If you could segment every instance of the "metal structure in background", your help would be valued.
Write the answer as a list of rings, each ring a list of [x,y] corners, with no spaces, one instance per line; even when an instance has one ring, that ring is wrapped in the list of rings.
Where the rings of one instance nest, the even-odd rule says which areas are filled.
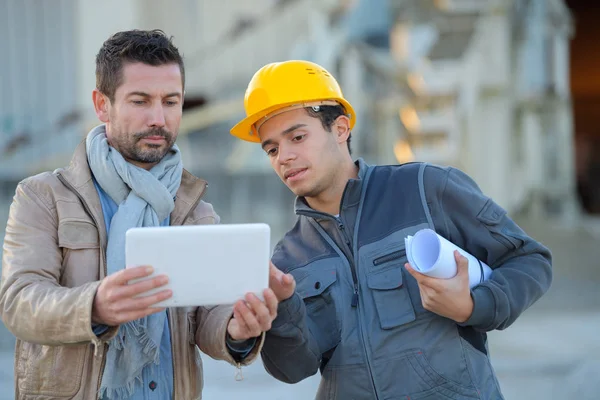
[[[0,52],[3,56],[0,66],[0,180],[17,180],[38,160],[61,152],[61,148],[74,143],[71,139],[79,133],[78,115],[76,106],[76,68],[77,36],[74,23],[76,0],[59,0],[55,2],[40,2],[33,0],[1,0],[0,5]]]
[[[401,162],[404,157],[458,166],[471,174],[489,194],[510,210],[524,209],[539,216],[558,215],[569,221],[575,220],[578,213],[575,198],[575,181],[573,151],[572,107],[569,86],[569,42],[572,35],[572,22],[568,11],[562,1],[531,0],[524,1],[488,0],[482,1],[450,0],[430,2],[414,2],[421,7],[400,11],[400,21],[392,34],[395,38],[393,52],[406,67],[405,81],[410,89],[405,96],[392,96],[399,104],[401,121],[405,132],[404,139],[395,146]],[[392,114],[396,109],[387,100]]]
[[[572,22],[568,11],[561,0],[513,0],[381,1],[357,1],[341,16],[310,19],[308,33],[299,39],[286,58],[294,58],[298,49],[305,49],[301,56],[326,66],[337,75],[346,94],[357,110],[359,123],[353,136],[354,153],[376,163],[391,163],[417,160],[457,166],[473,176],[483,190],[512,212],[520,211],[541,217],[559,217],[569,224],[577,221],[579,212],[575,196],[572,113],[569,86],[569,43],[572,33]],[[230,174],[243,176],[265,171],[267,180],[269,168],[260,158],[261,149],[246,142],[231,143],[235,163],[225,163]],[[249,42],[260,43],[281,30],[277,22],[264,19],[259,28],[247,31],[242,39],[228,47],[232,54],[238,54]],[[191,136],[201,137],[196,148],[211,146],[209,136],[215,133],[226,134],[222,127],[191,123],[187,128],[198,129]],[[233,116],[222,115],[227,124],[233,124],[242,110],[223,103]],[[310,7],[311,1],[296,1],[294,7]],[[216,60],[206,59],[203,65],[215,69]],[[367,6],[377,24],[364,17]],[[245,87],[239,83],[237,93],[242,93]],[[297,8],[289,8],[290,15],[297,12]]]
[[[396,163],[413,159],[457,166],[473,176],[486,192],[511,211],[524,210],[543,216],[559,215],[569,222],[577,219],[573,173],[571,103],[568,84],[569,42],[572,31],[569,13],[561,0],[258,0],[252,5],[234,0],[217,3],[131,0],[127,5],[111,0],[102,6],[110,15],[111,26],[89,31],[86,26],[95,5],[67,0],[49,4],[28,0],[3,0],[0,4],[0,33],[9,39],[1,43],[0,53],[10,55],[0,66],[0,191],[0,217],[2,224],[17,181],[31,174],[65,165],[77,143],[95,122],[86,90],[92,71],[81,71],[84,65],[93,68],[92,52],[108,34],[120,27],[160,28],[173,35],[186,57],[187,94],[207,97],[207,105],[185,112],[179,142],[187,168],[210,181],[208,196],[226,222],[264,221],[272,225],[273,237],[278,237],[292,224],[292,196],[273,173],[260,147],[231,138],[228,129],[242,114],[242,95],[252,74],[264,63],[297,57],[317,62],[334,72],[359,116],[353,139],[354,154],[376,163]]]

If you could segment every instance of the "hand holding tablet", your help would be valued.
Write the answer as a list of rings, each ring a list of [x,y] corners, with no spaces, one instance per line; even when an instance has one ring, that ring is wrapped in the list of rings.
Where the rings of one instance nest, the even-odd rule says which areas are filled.
[[[231,304],[242,298],[248,293],[252,293],[262,300],[263,290],[269,287],[270,243],[270,227],[265,224],[222,224],[218,225],[207,225],[137,228],[130,229],[126,235],[126,263],[128,268],[144,265],[153,267],[154,272],[147,279],[160,275],[167,275],[169,282],[158,290],[170,289],[173,293],[172,297],[154,305],[154,307],[174,307]],[[153,294],[151,290],[144,295]]]

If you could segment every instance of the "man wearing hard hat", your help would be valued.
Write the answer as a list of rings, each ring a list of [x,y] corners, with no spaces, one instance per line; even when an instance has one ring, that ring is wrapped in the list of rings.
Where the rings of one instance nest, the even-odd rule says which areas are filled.
[[[277,245],[271,261],[286,274],[280,281],[285,293],[261,354],[267,371],[282,382],[296,383],[320,371],[322,376],[316,399],[502,399],[502,394],[489,358],[486,331],[505,328],[547,291],[552,279],[550,251],[521,230],[494,201],[484,195],[473,180],[459,170],[420,163],[389,166],[369,166],[362,159],[352,160],[349,141],[357,116],[332,75],[319,65],[301,60],[266,65],[253,76],[245,95],[246,117],[230,131],[243,140],[260,143],[278,176],[296,195],[297,223]],[[488,280],[470,288],[467,259],[455,252],[458,273],[451,279],[437,279],[417,273],[407,262],[404,238],[428,227],[490,266],[493,271]]]

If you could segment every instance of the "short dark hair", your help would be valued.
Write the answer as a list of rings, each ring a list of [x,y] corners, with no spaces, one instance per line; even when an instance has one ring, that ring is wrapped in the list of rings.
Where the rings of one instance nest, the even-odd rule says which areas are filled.
[[[331,128],[333,124],[338,117],[344,115],[348,115],[344,107],[340,105],[332,106],[334,105],[325,105],[323,106],[319,106],[319,110],[315,111],[312,107],[306,107],[305,109],[309,115],[309,116],[320,119],[323,128],[329,132],[331,132]],[[347,144],[349,153],[352,154],[351,145],[350,146],[351,138],[351,132],[347,140]]]
[[[123,77],[122,71],[124,64],[140,62],[148,65],[157,66],[174,63],[178,64],[181,72],[183,88],[185,84],[185,75],[183,59],[178,50],[172,42],[172,37],[167,37],[163,31],[158,29],[149,31],[139,30],[134,30],[118,32],[104,42],[96,57],[96,86],[98,90],[109,98],[112,103],[117,89],[121,85]]]

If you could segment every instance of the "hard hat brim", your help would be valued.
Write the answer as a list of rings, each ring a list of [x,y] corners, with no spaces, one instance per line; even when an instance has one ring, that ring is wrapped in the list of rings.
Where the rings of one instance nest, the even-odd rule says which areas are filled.
[[[294,101],[289,103],[279,104],[246,117],[230,129],[230,133],[237,138],[247,141],[257,143],[261,142],[258,132],[253,128],[254,124],[273,112],[286,107],[296,104]],[[345,99],[335,98],[334,100],[343,106],[350,121],[350,129],[353,129],[356,121],[356,117],[354,109]],[[314,99],[312,100],[304,100],[303,103],[305,102],[325,100],[331,100],[329,99]]]

